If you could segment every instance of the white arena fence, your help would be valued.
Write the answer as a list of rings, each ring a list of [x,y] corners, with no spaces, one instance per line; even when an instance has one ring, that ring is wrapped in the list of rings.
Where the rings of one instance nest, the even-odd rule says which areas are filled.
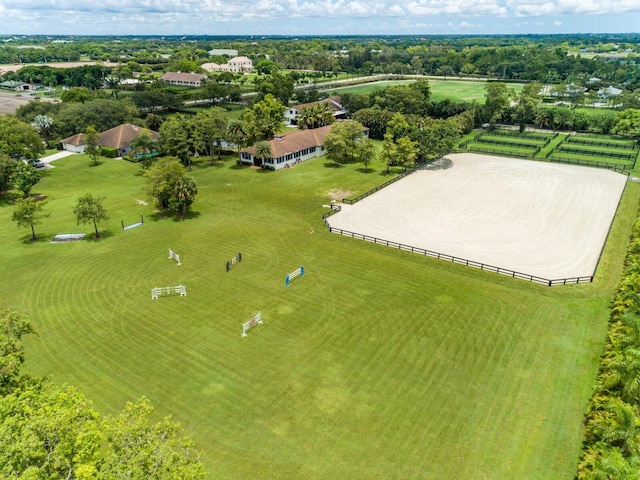
[[[181,285],[176,286],[160,287],[156,287],[151,290],[152,299],[158,299],[159,296],[174,295],[186,296],[186,290],[185,286]]]

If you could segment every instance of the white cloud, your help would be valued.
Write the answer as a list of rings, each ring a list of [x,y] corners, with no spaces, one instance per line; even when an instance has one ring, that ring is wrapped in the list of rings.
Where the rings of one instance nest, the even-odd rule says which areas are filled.
[[[557,26],[561,26],[562,24],[562,22],[560,21],[556,21],[558,20],[554,21],[554,25]]]
[[[361,33],[358,29],[380,33],[411,28],[447,29],[449,24],[461,30],[494,27],[503,19],[563,16],[564,24],[581,24],[569,21],[568,17],[588,15],[593,26],[595,16],[609,16],[618,14],[618,26],[623,19],[629,24],[637,23],[638,17],[628,17],[634,13],[640,14],[640,0],[101,0],[97,2],[82,2],[78,0],[0,0],[0,33],[68,33],[72,34],[111,33],[202,33],[221,34],[219,24],[224,24],[238,33],[252,34],[265,32],[276,33],[318,34],[325,30],[330,33]],[[502,20],[502,26],[523,28],[527,23],[523,21],[516,23]],[[545,19],[545,24],[550,25],[553,19]],[[149,31],[140,32],[142,27]]]

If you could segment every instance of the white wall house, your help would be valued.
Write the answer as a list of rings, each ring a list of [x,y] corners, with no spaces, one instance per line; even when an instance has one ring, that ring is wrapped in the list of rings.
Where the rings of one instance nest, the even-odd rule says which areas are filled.
[[[322,103],[326,103],[332,111],[334,118],[338,119],[341,118],[346,118],[347,112],[341,104],[341,100],[339,96],[334,96],[319,101],[296,105],[287,108],[284,113],[285,119],[285,123],[288,125],[296,125],[299,112],[304,108]]]
[[[324,143],[324,139],[331,129],[333,125],[330,125],[314,129],[294,130],[283,134],[277,135],[274,139],[269,141],[273,157],[266,159],[263,164],[261,159],[255,157],[255,146],[240,151],[240,160],[243,164],[261,167],[274,170],[282,169],[325,154]],[[368,129],[363,132],[364,136],[368,136]]]
[[[84,135],[85,134],[80,133],[64,139],[60,141],[64,150],[69,151],[75,153],[84,153],[87,146],[83,139]]]
[[[230,57],[234,57],[238,55],[238,50],[234,49],[213,49],[208,51],[209,56],[219,56],[226,55]]]
[[[200,87],[205,80],[207,79],[207,75],[203,74],[194,73],[174,72],[168,72],[160,77],[160,80],[170,85],[182,86],[186,86],[194,88]]]
[[[249,58],[242,56],[238,57],[235,57],[229,60],[226,64],[206,63],[202,64],[201,67],[206,70],[210,72],[221,72],[244,73],[251,73],[253,70],[253,66],[252,62]]]

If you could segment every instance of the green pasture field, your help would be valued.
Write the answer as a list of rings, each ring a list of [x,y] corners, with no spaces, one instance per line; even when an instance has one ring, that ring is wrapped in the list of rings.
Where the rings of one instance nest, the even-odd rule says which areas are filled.
[[[430,78],[428,79],[431,89],[431,100],[436,101],[440,101],[448,99],[454,102],[471,102],[475,100],[480,104],[484,102],[485,90],[485,82],[475,81],[437,80]],[[379,89],[397,85],[408,85],[416,80],[400,80],[398,81],[387,81],[375,82],[357,86],[338,88],[333,89],[337,95],[343,92],[354,94],[370,93],[376,89]],[[523,84],[509,84],[508,87],[518,91],[522,90]]]
[[[633,147],[636,143],[632,140],[627,138],[622,138],[614,136],[589,134],[581,134],[572,138],[576,143],[585,142],[593,142],[605,144],[615,144],[620,146],[629,148]]]
[[[544,140],[528,137],[515,137],[507,136],[493,135],[489,134],[483,134],[479,141],[481,143],[490,143],[491,141],[502,142],[508,142],[512,145],[517,146],[534,148],[538,146],[542,146],[544,144]]]
[[[511,144],[513,145],[494,144],[478,141],[476,142],[470,142],[467,147],[469,151],[475,151],[487,154],[491,154],[493,153],[497,155],[507,156],[510,154],[527,155],[531,156],[535,150],[535,146],[530,146]]]
[[[639,184],[629,182],[593,283],[551,288],[329,233],[321,218],[333,198],[359,194],[386,180],[384,165],[375,163],[367,174],[359,164],[334,167],[322,157],[276,173],[236,167],[232,158],[208,167],[202,157],[192,172],[200,194],[189,219],[161,218],[143,200],[141,165],[104,158],[96,168],[86,155],[58,159],[33,191],[47,198],[50,218],[36,228],[40,241],[31,244],[28,229],[18,229],[11,219],[10,201],[0,202],[0,296],[2,303],[30,315],[40,335],[27,340],[26,371],[78,386],[104,414],[118,412],[126,401],[146,395],[157,409],[157,418],[170,414],[197,443],[212,479],[391,479],[573,479],[583,437],[583,421],[607,330],[608,308],[620,272],[640,194]],[[88,192],[102,196],[111,220],[101,225],[104,239],[60,244],[48,243],[55,233],[92,233],[92,225],[77,226],[71,210],[79,195]],[[150,288],[184,284],[188,295],[151,299]],[[241,324],[260,311],[264,321],[241,339]],[[284,277],[303,264],[307,275],[284,287]],[[227,274],[224,263],[240,252],[243,260]],[[124,232],[119,225],[136,223],[142,213],[146,224]],[[182,267],[167,258],[169,247],[182,256]]]

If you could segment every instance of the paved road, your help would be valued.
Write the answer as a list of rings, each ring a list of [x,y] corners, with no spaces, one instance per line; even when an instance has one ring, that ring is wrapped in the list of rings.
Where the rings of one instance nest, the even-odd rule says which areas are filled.
[[[61,151],[56,153],[39,159],[41,162],[45,164],[46,165],[40,169],[50,169],[55,167],[50,163],[58,159],[66,157],[74,154],[73,152],[65,151]]]

